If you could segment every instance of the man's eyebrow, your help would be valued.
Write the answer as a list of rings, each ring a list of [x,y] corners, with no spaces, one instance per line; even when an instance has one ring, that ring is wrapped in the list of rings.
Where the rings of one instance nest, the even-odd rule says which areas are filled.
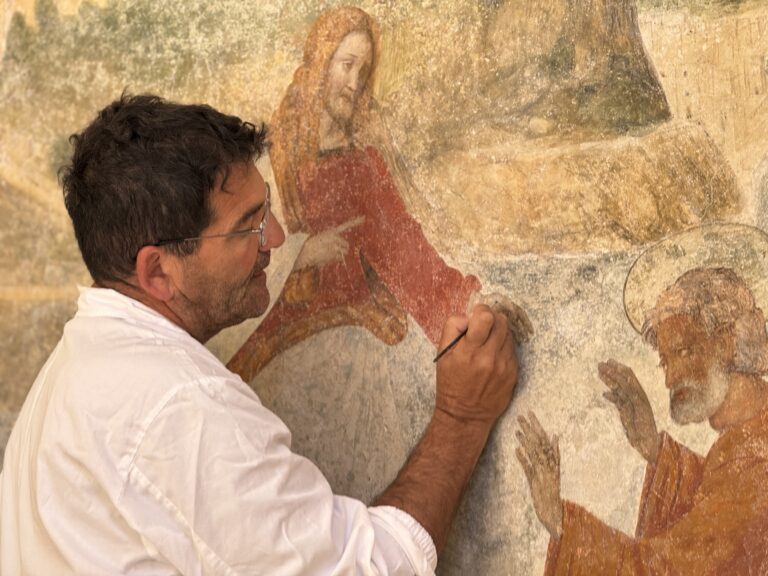
[[[266,200],[250,208],[236,221],[231,230],[231,232],[236,232],[241,230],[243,226],[250,222],[256,213],[257,214],[265,205]]]

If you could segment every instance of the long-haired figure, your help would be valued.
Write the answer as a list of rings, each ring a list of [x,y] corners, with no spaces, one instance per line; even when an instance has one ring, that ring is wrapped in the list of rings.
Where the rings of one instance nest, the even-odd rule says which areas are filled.
[[[409,313],[436,345],[444,321],[451,313],[464,311],[473,293],[481,290],[480,281],[448,266],[426,239],[419,224],[408,213],[381,148],[381,122],[371,93],[379,56],[379,31],[376,22],[361,9],[346,7],[325,11],[314,24],[305,45],[304,57],[273,118],[271,159],[288,230],[309,235],[281,294],[270,314],[228,364],[248,382],[276,355],[312,335],[331,327],[350,325],[363,326],[388,345],[404,339]]]

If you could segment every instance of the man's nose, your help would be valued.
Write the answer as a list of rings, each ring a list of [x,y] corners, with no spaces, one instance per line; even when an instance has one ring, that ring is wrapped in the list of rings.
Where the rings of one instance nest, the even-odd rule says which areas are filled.
[[[670,362],[664,367],[665,375],[665,385],[668,389],[672,390],[677,383],[681,380],[680,371],[677,367],[676,363]]]
[[[359,71],[355,70],[351,70],[348,75],[346,87],[354,93],[356,93],[360,86],[360,78]]]
[[[266,240],[264,246],[260,246],[260,251],[267,252],[282,245],[285,240],[285,233],[282,226],[276,217],[272,217],[268,221],[265,232],[265,238]]]

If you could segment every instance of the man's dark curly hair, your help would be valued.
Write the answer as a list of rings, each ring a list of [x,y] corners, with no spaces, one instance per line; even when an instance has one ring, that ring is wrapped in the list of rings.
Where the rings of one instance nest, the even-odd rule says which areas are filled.
[[[155,95],[124,95],[101,111],[93,122],[81,132],[69,137],[74,149],[71,163],[62,167],[60,173],[65,202],[85,264],[95,282],[125,282],[135,271],[135,257],[141,248],[166,239],[197,236],[211,223],[211,193],[218,178],[225,183],[231,164],[259,159],[267,144],[267,131],[264,125],[257,127],[234,116],[225,115],[206,105],[187,105],[169,102]],[[192,254],[197,248],[197,242],[183,242],[164,247],[180,256]]]

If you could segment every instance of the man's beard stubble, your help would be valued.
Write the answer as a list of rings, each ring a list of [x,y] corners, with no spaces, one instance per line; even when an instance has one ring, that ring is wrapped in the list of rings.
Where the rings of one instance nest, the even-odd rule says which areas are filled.
[[[225,279],[213,278],[193,272],[190,278],[188,290],[178,292],[180,298],[179,303],[184,309],[187,316],[194,319],[196,334],[193,335],[205,342],[223,329],[236,325],[250,318],[257,317],[266,312],[270,299],[265,285],[263,289],[252,286],[255,277],[268,266],[270,259],[269,253],[259,253],[256,263],[250,274],[243,280],[235,283]],[[261,289],[264,291],[263,298],[259,298]]]

